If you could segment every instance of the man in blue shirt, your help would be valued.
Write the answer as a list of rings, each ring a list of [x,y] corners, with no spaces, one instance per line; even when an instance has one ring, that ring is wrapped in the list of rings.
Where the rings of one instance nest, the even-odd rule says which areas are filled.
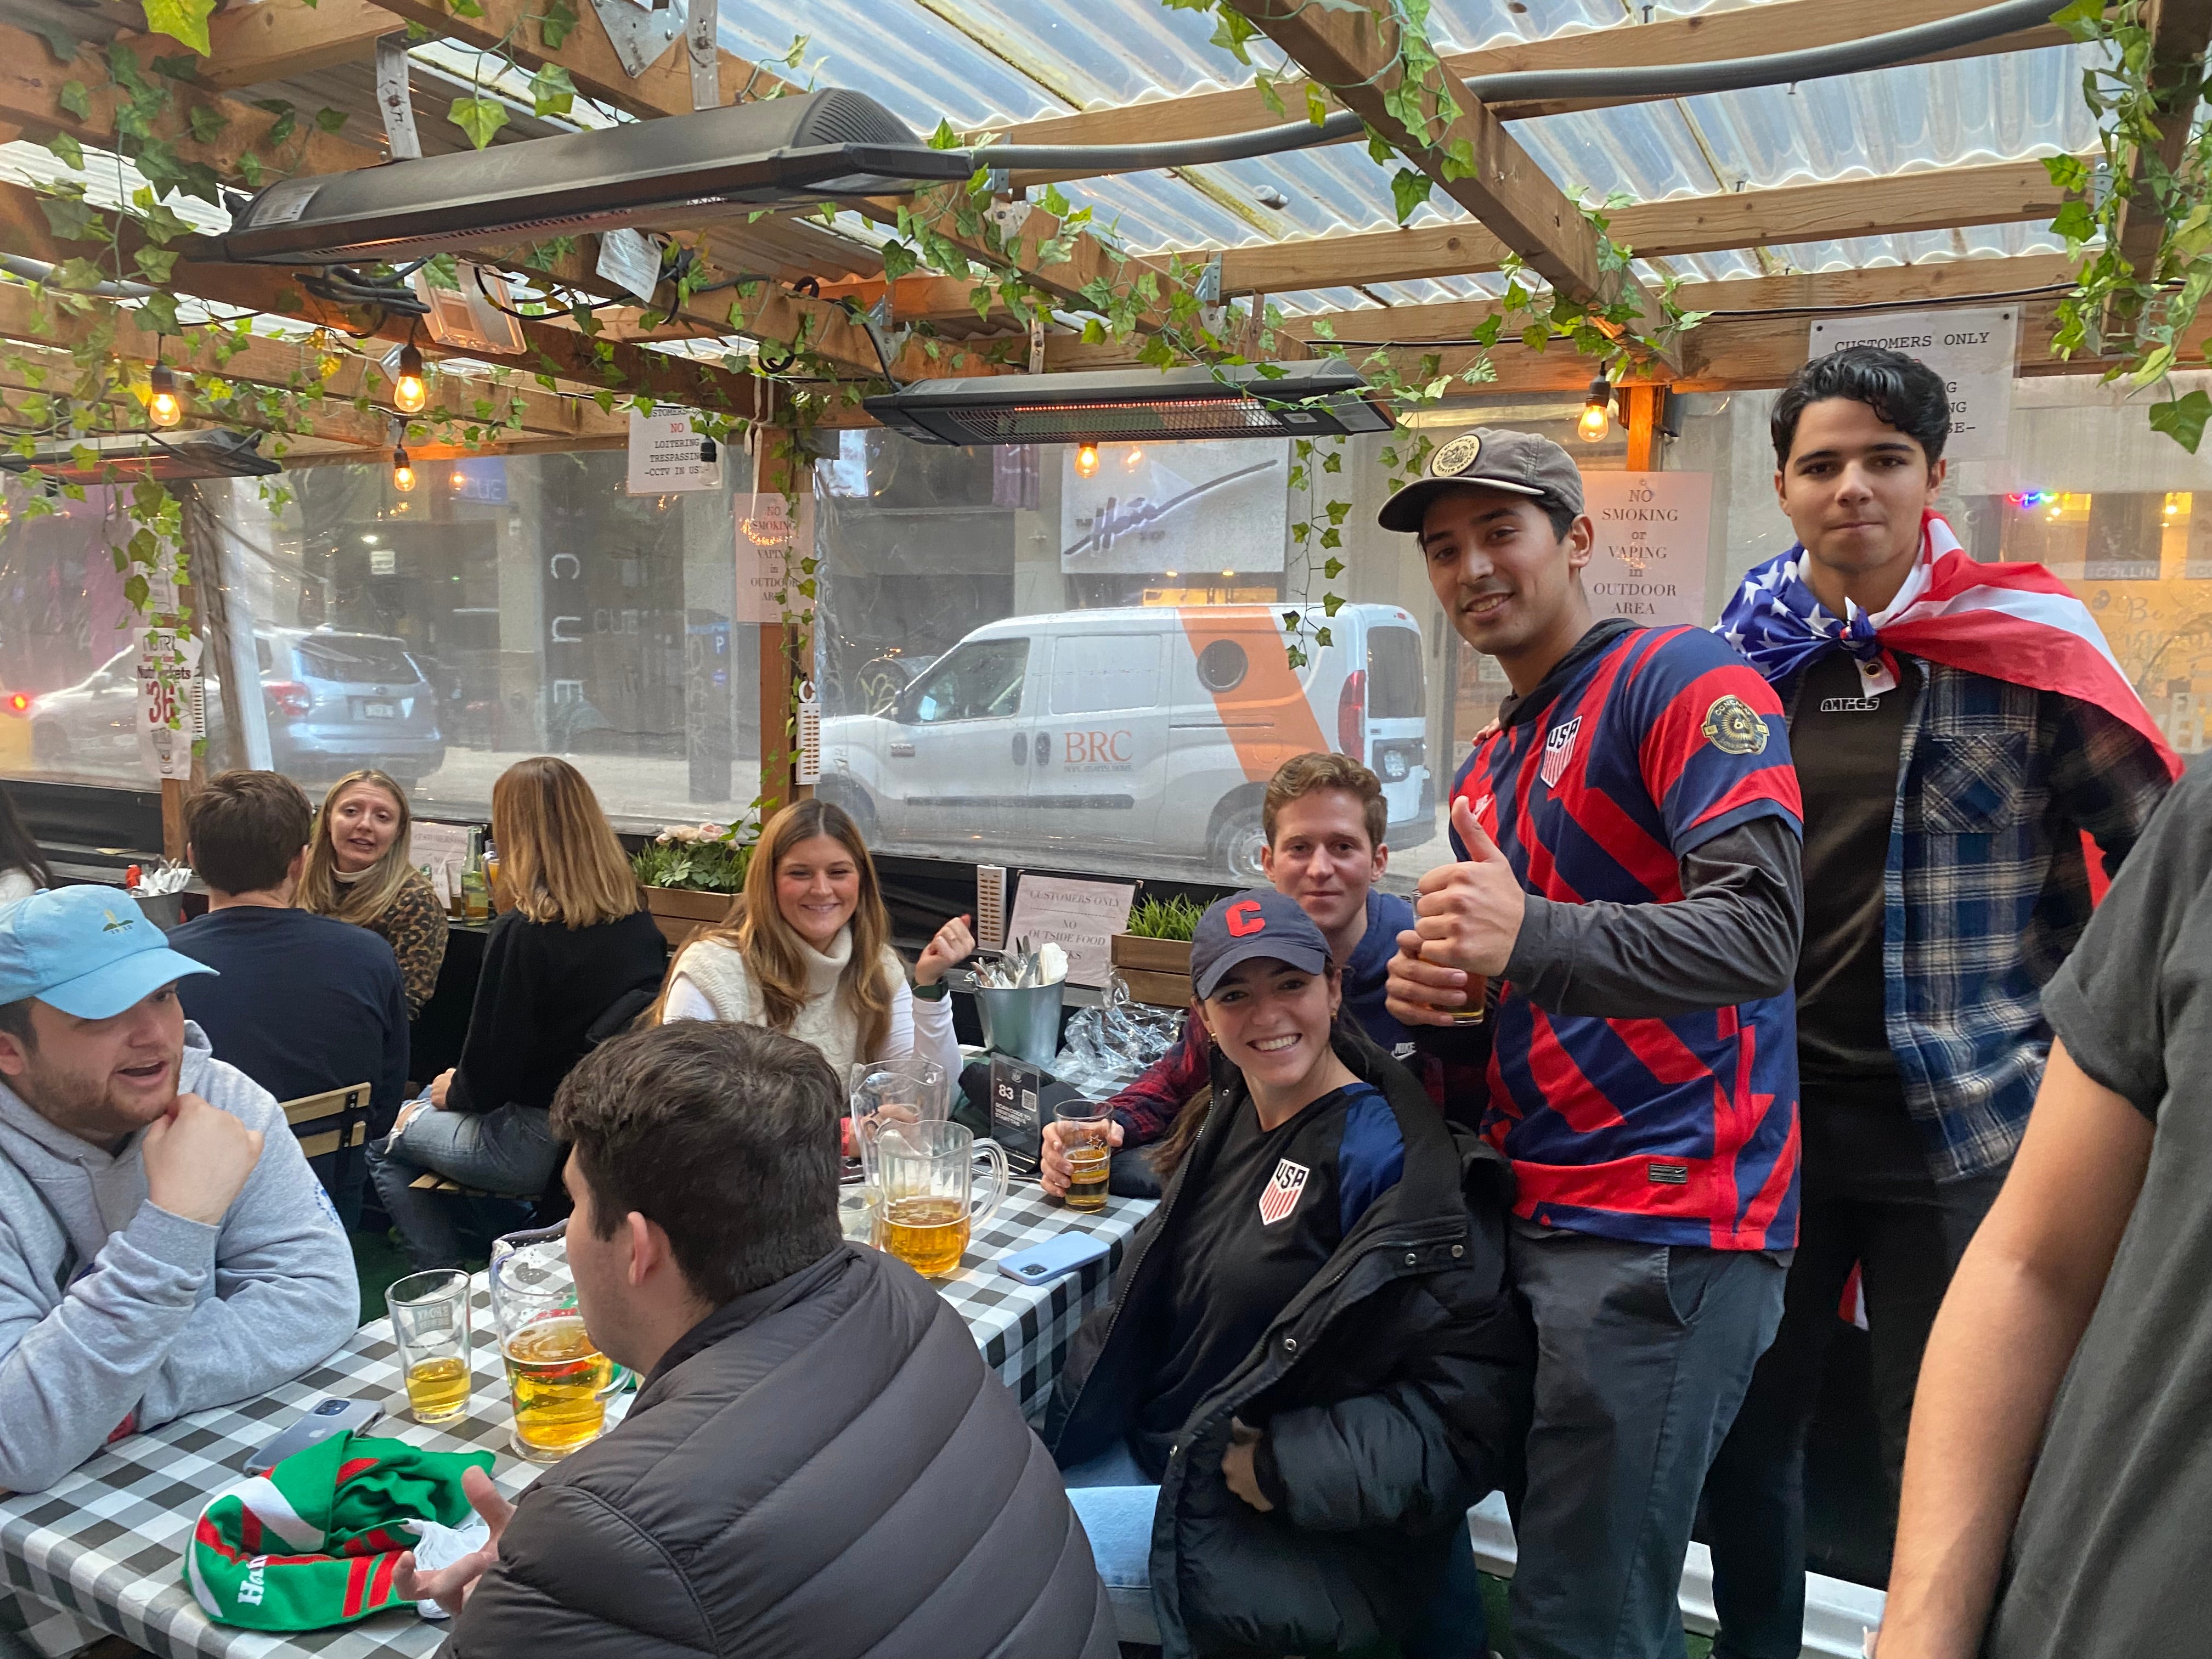
[[[369,931],[291,908],[311,839],[313,816],[297,784],[275,772],[232,770],[212,778],[186,806],[190,860],[210,891],[210,911],[172,933],[170,946],[218,971],[179,981],[185,1017],[201,1026],[216,1054],[283,1102],[366,1081],[371,1085],[370,1136],[387,1132],[405,1093],[410,1050],[403,980],[390,945]],[[310,1160],[349,1229],[357,1223],[365,1171],[364,1151],[356,1147]]]

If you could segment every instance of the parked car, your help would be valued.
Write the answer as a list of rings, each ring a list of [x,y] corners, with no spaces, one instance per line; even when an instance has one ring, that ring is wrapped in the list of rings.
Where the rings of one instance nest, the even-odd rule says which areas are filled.
[[[905,687],[882,712],[823,720],[822,793],[852,810],[871,838],[974,849],[978,843],[1062,854],[1118,844],[1206,861],[1239,883],[1260,883],[1261,809],[1267,779],[1292,754],[1332,749],[1369,763],[1383,781],[1393,847],[1415,846],[1434,837],[1435,787],[1428,757],[1421,634],[1413,617],[1394,605],[1356,605],[1306,617],[1308,664],[1291,669],[1279,612],[1261,606],[1106,609],[1008,619],[975,629]],[[1332,642],[1310,643],[1323,625]]]
[[[409,788],[444,763],[435,692],[399,638],[326,630],[274,629],[257,634],[255,642],[273,767],[303,781],[322,781],[362,765],[378,765]],[[40,770],[121,775],[135,781],[142,776],[137,755],[138,699],[134,647],[118,653],[77,684],[35,696],[30,708],[32,755]],[[211,665],[205,678],[210,746],[223,753],[220,665]]]

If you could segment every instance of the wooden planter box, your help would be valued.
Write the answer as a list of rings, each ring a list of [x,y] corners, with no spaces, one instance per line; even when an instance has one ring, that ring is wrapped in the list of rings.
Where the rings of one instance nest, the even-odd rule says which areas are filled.
[[[722,924],[731,913],[734,902],[741,902],[739,896],[687,889],[640,887],[641,894],[671,947],[672,956],[681,950],[698,931]]]
[[[1188,1006],[1192,998],[1189,942],[1162,939],[1116,933],[1110,939],[1111,961],[1137,1001],[1181,1009]]]

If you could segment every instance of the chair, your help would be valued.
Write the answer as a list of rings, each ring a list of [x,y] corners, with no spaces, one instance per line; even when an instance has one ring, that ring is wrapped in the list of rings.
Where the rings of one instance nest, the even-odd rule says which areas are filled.
[[[366,1082],[343,1086],[281,1103],[281,1109],[305,1156],[311,1158],[334,1153],[349,1154],[339,1159],[331,1185],[333,1194],[345,1190],[355,1157],[365,1156],[371,1085]]]

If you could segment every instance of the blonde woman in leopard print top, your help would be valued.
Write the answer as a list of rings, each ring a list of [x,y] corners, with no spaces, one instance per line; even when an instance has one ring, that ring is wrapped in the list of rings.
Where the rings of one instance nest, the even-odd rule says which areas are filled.
[[[295,901],[301,908],[368,928],[389,943],[402,971],[408,1015],[413,1019],[434,990],[447,941],[447,915],[428,881],[409,861],[411,814],[405,793],[389,775],[365,769],[343,776],[330,790],[317,817],[307,868]]]

